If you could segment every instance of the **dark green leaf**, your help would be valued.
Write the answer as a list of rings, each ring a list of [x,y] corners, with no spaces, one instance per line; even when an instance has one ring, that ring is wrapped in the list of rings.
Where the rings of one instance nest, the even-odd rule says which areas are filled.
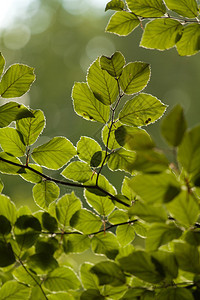
[[[184,116],[183,108],[178,104],[172,110],[163,120],[161,124],[161,130],[162,134],[168,143],[172,146],[177,147],[181,142],[183,138],[185,131],[187,127],[187,123]]]
[[[166,280],[172,280],[172,279],[177,277],[178,275],[178,266],[174,253],[166,251],[157,251],[152,253],[152,258],[156,260],[161,264],[161,268],[163,268],[163,271],[165,275]]]
[[[115,101],[118,94],[118,88],[117,81],[111,76],[105,70],[101,69],[100,62],[100,58],[99,58],[89,67],[87,77],[87,81],[93,93],[96,98],[97,99],[105,105],[110,105]]]
[[[93,237],[91,243],[93,252],[99,254],[105,254],[108,258],[113,259],[115,258],[118,253],[119,245],[116,236],[110,232],[105,232],[107,233],[101,232]]]
[[[122,73],[123,68],[125,64],[125,59],[121,52],[117,51],[111,57],[103,56],[100,57],[100,63],[101,69],[107,71],[111,76],[115,77],[119,77]]]
[[[168,287],[163,289],[162,289],[160,293],[158,294],[157,299],[162,300],[174,299],[177,300],[194,300],[194,299],[191,292],[188,289],[179,287]]]
[[[123,92],[130,95],[138,92],[145,88],[150,78],[150,65],[146,63],[142,62],[131,62],[133,63],[128,63],[123,69],[122,74],[119,81]]]
[[[45,253],[51,255],[53,255],[55,251],[59,248],[59,243],[57,239],[53,237],[41,237],[39,238],[38,238],[35,245],[35,249],[36,253]]]
[[[11,228],[11,224],[10,222],[4,215],[0,215],[0,234],[5,235],[9,234],[11,230],[12,226]]]
[[[5,300],[16,300],[29,299],[30,289],[30,288],[24,285],[19,283],[12,280],[13,281],[8,281],[1,287],[0,292],[0,299]]]
[[[137,0],[131,1],[133,0],[127,0],[128,7],[131,11],[137,15],[144,17],[159,17],[165,14],[166,10],[166,8],[162,0]]]
[[[127,101],[122,110],[119,114],[119,119],[121,123],[132,126],[145,126],[156,121],[157,120],[162,116],[166,109],[166,105],[164,105],[161,101],[149,94],[142,93],[131,99],[132,100]]]
[[[121,36],[125,36],[131,33],[140,23],[139,19],[135,15],[130,13],[131,12],[123,11],[119,11],[121,12],[117,12],[113,15],[111,17],[106,28],[106,29],[107,32],[111,32]]]
[[[2,241],[0,241],[0,267],[6,267],[14,263],[15,261],[15,256],[10,243],[6,243]]]
[[[11,66],[10,66],[5,73],[2,78],[0,84],[0,93],[1,97],[6,98],[10,98],[19,97],[26,93],[28,91],[29,91],[31,85],[34,81],[35,80],[34,69],[28,66],[20,64],[15,64]]]
[[[28,257],[27,262],[28,266],[38,274],[45,274],[45,273],[57,268],[58,266],[58,264],[54,257],[49,253],[43,252],[39,252],[41,253],[34,254]]]
[[[0,144],[2,149],[6,152],[15,156],[19,157],[24,155],[25,154],[26,146],[25,146],[23,138],[20,132],[17,130],[13,128],[1,128],[0,131]]]
[[[53,182],[45,180],[37,184],[33,187],[33,196],[34,200],[38,206],[44,209],[47,209],[50,203],[57,199],[59,196],[60,190],[58,186]]]
[[[21,119],[30,117],[31,119],[35,117],[34,116],[31,111],[27,109],[24,105],[14,102],[9,102],[1,106],[0,107],[0,127],[5,127],[11,123],[13,121],[19,120]]]
[[[126,282],[126,278],[120,267],[115,263],[110,261],[104,261],[98,263],[91,268],[91,272],[97,275],[99,282],[100,285],[104,285],[109,284],[113,286],[117,286],[124,285]]]
[[[176,45],[177,49],[178,52],[180,56],[190,56],[196,54],[200,49],[199,38],[200,40],[200,24],[190,24],[185,27],[184,28],[183,33],[181,38]]]
[[[31,117],[28,117],[21,119],[16,122],[17,129],[20,131],[23,136],[23,139],[26,145],[32,145],[36,141],[43,130],[45,126],[45,118],[44,113],[40,110],[31,110],[31,114],[32,113],[34,117],[30,118]]]
[[[106,6],[105,11],[110,10],[108,9],[115,10],[119,10],[119,11],[124,9],[124,4],[123,0],[112,0],[108,2]]]
[[[50,232],[52,232],[52,233],[56,231],[57,231],[58,227],[58,225],[57,220],[48,213],[46,212],[45,211],[42,215],[42,224],[44,228]]]
[[[91,234],[97,231],[99,231],[102,225],[102,222],[99,216],[96,215],[88,210],[84,209],[80,209],[82,210],[78,210],[72,217],[70,221],[70,225],[85,234]]]
[[[195,18],[197,17],[199,13],[198,6],[196,0],[185,0],[177,1],[169,0],[165,0],[165,2],[167,6],[170,10],[174,11],[179,14],[185,17],[190,18]]]
[[[145,28],[140,45],[141,46],[145,48],[164,50],[174,47],[181,37],[183,28],[183,25],[179,22],[175,20],[171,19],[165,19],[156,19],[146,24]]]
[[[70,234],[70,231],[69,234],[67,234],[65,235],[63,240],[64,244],[63,243],[64,248],[64,252],[68,254],[69,253],[80,253],[90,248],[90,240],[88,236],[87,235],[77,234]]]
[[[187,232],[186,231],[185,238],[184,236],[186,242],[194,246],[199,246],[200,244],[200,232],[197,228],[196,230],[191,230]]]
[[[73,145],[69,140],[64,137],[55,137],[48,142],[34,149],[31,155],[35,162],[39,164],[39,165],[43,165],[44,167],[56,170],[59,169],[69,161],[76,153],[75,147]]]
[[[81,300],[86,300],[90,299],[91,300],[102,300],[106,299],[105,297],[100,294],[99,290],[95,289],[89,289],[85,291],[81,294],[80,299]]]
[[[144,294],[146,290],[145,288],[141,287],[135,287],[128,289],[126,293],[125,293],[121,299],[124,300],[136,300],[139,298],[137,297],[142,297],[143,294],[144,296]],[[142,299],[144,298],[140,298]]]

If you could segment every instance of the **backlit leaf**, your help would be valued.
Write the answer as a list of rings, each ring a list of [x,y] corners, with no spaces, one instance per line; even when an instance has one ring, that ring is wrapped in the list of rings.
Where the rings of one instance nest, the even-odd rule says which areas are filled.
[[[124,4],[123,0],[112,0],[108,2],[106,6],[105,11],[110,10],[108,9],[115,10],[119,10],[119,11],[124,9]]]
[[[178,53],[181,56],[190,56],[196,54],[200,49],[199,41],[200,37],[200,24],[190,24],[185,27],[181,38],[176,45]]]
[[[165,2],[167,6],[170,10],[172,10],[181,15],[188,18],[196,18],[198,15],[199,9],[198,11],[198,6],[196,0],[185,0],[177,1],[169,0],[165,0]]]
[[[80,299],[81,300],[89,300],[87,299],[94,300],[102,300],[106,299],[105,297],[101,295],[98,289],[89,289],[85,291],[81,294]]]
[[[100,232],[102,233],[97,234],[92,238],[91,243],[92,249],[94,253],[101,254],[105,254],[108,258],[113,259],[115,258],[118,253],[119,249],[119,244],[116,237],[113,233],[109,232],[103,233],[105,232]]]
[[[0,77],[2,75],[5,65],[5,59],[1,52],[0,53]]]
[[[0,172],[3,173],[17,175],[15,174],[20,174],[21,167],[13,165],[12,163],[17,164],[21,164],[21,161],[17,158],[13,156],[10,154],[4,152],[0,152]],[[3,159],[7,160],[8,162],[3,161]],[[10,161],[11,163],[9,163]]]
[[[125,11],[119,11],[121,12],[117,12],[113,15],[111,17],[106,28],[107,33],[108,32],[111,32],[121,36],[125,36],[129,34],[138,26],[140,22],[138,18],[135,15]]]
[[[90,239],[87,235],[77,234],[67,234],[64,236],[63,243],[64,251],[66,254],[71,253],[79,253],[83,252],[88,249],[90,248]]]
[[[91,272],[90,271],[91,267],[92,269],[93,264],[89,263],[86,262],[81,265],[80,271],[80,275],[82,283],[85,289],[98,289],[99,286],[97,277]]]
[[[38,206],[44,209],[47,209],[50,203],[57,199],[59,196],[60,190],[59,188],[54,182],[48,181],[45,180],[37,184],[33,187],[33,196],[34,200]]]
[[[42,180],[42,176],[41,176],[33,171],[27,168],[25,168],[23,173],[20,174],[20,176],[24,179],[29,182],[36,183],[40,183]],[[28,163],[30,164],[28,166],[34,170],[35,170],[41,173],[42,175],[42,167],[35,164]]]
[[[176,259],[176,258],[173,252],[165,251],[154,251],[152,254],[152,259],[153,261],[157,261],[160,265],[160,269],[163,269],[163,272],[166,280],[172,280],[172,279],[177,277],[178,275],[178,265]]]
[[[111,57],[103,56],[100,57],[100,65],[102,70],[106,70],[110,75],[114,77],[118,77],[121,75],[123,68],[123,67],[125,64],[125,59],[121,52],[117,51]]]
[[[170,299],[183,300],[194,300],[192,293],[187,288],[177,287],[168,287],[164,289],[163,288],[159,294],[158,292],[158,296],[157,296],[159,300],[166,300]]]
[[[87,190],[86,189],[84,195],[87,201],[100,215],[105,216],[106,216],[111,213],[115,206],[112,201],[111,201],[109,197],[102,196],[98,195],[94,195],[96,194],[90,192]]]
[[[93,173],[89,165],[83,162],[79,161],[76,161],[71,163],[60,173],[66,178],[71,180],[76,181],[83,183],[91,179]]]
[[[102,225],[102,222],[99,216],[96,215],[88,210],[84,209],[80,209],[82,210],[78,210],[72,217],[70,221],[70,226],[77,229],[85,234],[91,234],[97,231],[99,231]]]
[[[119,242],[122,245],[120,246],[125,246],[133,241],[135,237],[135,232],[134,227],[130,224],[124,224],[126,225],[121,225],[117,227],[116,232],[117,238]]]
[[[109,168],[114,171],[115,170],[123,170],[128,172],[131,173],[133,169],[132,170],[132,166],[135,160],[135,152],[129,151],[126,150],[121,148],[113,152],[109,155],[108,163],[107,163]]]
[[[109,215],[108,219],[109,223],[114,224],[123,223],[128,221],[129,220],[129,216],[128,215],[125,211],[118,209],[114,211]]]
[[[42,145],[37,147],[32,151],[31,155],[35,162],[47,168],[54,169],[56,170],[60,168],[68,162],[76,153],[75,147],[73,145],[69,140],[64,137],[55,137],[48,142]]]
[[[166,109],[166,105],[165,105],[159,100],[155,97],[149,94],[141,93],[130,100],[126,102],[126,103],[123,108],[119,114],[119,118],[120,122],[126,125],[135,126],[145,126],[156,121],[157,120],[162,116]]]
[[[29,91],[31,85],[34,81],[35,80],[34,69],[28,66],[20,64],[13,64],[13,65],[9,67],[3,76],[0,83],[0,93],[1,97],[6,98],[10,98],[19,97],[26,93],[28,91]]]
[[[28,257],[27,262],[28,266],[37,273],[40,274],[45,274],[45,273],[57,268],[58,266],[58,264],[55,258],[50,254],[46,252],[41,252],[32,255]]]
[[[144,17],[159,17],[165,14],[166,10],[166,8],[162,0],[137,0],[131,1],[133,0],[127,0],[128,8],[137,15]]]
[[[94,157],[95,153],[102,150],[101,146],[93,139],[89,137],[83,136],[82,135],[77,144],[77,153],[80,159],[86,162],[91,165],[92,159]]]
[[[5,300],[18,300],[27,299],[29,298],[30,290],[31,292],[30,288],[24,285],[19,283],[12,280],[13,281],[8,281],[4,283],[0,290],[0,299]]]
[[[0,196],[0,215],[2,215],[8,219],[11,223],[13,225],[15,223],[17,215],[17,211],[15,205],[10,199],[10,198],[2,194]]]
[[[25,153],[26,147],[24,143],[23,138],[20,132],[13,128],[1,128],[0,131],[0,144],[2,149],[6,152],[19,157],[24,155]]]

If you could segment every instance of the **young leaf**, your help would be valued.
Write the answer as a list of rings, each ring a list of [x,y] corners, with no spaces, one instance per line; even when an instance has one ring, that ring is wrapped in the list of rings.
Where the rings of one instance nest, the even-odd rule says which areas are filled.
[[[183,26],[179,21],[171,19],[165,19],[155,19],[150,22],[146,24],[145,28],[140,44],[141,47],[153,49],[164,50],[169,49],[175,46],[175,45],[181,37],[183,28]]]
[[[131,173],[133,169],[132,166],[135,160],[135,152],[129,151],[126,150],[121,148],[121,149],[116,150],[116,151],[111,153],[109,156],[108,162],[108,166],[111,170],[115,171],[116,170],[123,170],[128,172]]]
[[[39,252],[41,253],[34,254],[28,257],[27,261],[27,265],[38,274],[44,274],[47,272],[49,272],[57,268],[58,267],[58,263],[54,257],[51,254],[43,252]]]
[[[125,284],[126,282],[126,278],[120,267],[115,263],[110,261],[102,261],[104,262],[100,262],[93,266],[90,270],[92,273],[96,274],[99,280],[99,284],[102,285],[111,284],[109,285],[116,286],[120,286]]]
[[[19,157],[24,155],[25,154],[26,146],[25,146],[23,138],[20,132],[13,128],[8,128],[1,128],[0,131],[0,140],[1,148],[6,152],[15,156]]]
[[[1,52],[0,53],[0,77],[2,75],[5,65],[5,59]]]
[[[89,165],[86,163],[80,161],[76,161],[71,163],[60,173],[66,178],[71,180],[76,181],[83,183],[91,179],[93,173]]]
[[[133,63],[128,63],[123,69],[122,74],[119,80],[120,84],[121,87],[124,93],[130,95],[138,92],[145,88],[150,78],[150,68],[149,64],[142,62],[131,62]]]
[[[92,159],[97,152],[102,151],[102,149],[100,145],[93,139],[89,137],[83,136],[82,135],[77,144],[77,153],[80,159],[91,165]]]
[[[96,195],[95,194],[90,192],[87,190],[86,189],[84,195],[88,203],[88,204],[92,206],[94,210],[98,211],[96,212],[103,216],[106,216],[111,213],[115,206],[112,201],[111,201],[109,197],[102,196]]]
[[[32,113],[34,117],[30,118],[31,117],[27,118],[21,119],[16,122],[16,126],[23,136],[23,139],[26,145],[31,145],[36,141],[38,137],[41,133],[45,126],[45,118],[43,112],[40,110],[31,110],[31,114]]]
[[[93,121],[97,121],[103,123],[107,123],[108,119],[109,119],[110,109],[108,106],[103,105],[100,101],[96,99],[93,93],[89,87],[86,83],[75,82],[74,87],[73,85],[72,95],[74,107],[75,112],[79,115],[88,120]]]
[[[119,251],[119,245],[116,237],[113,233],[109,232],[103,233],[105,232],[101,232],[93,237],[91,241],[91,244],[93,252],[99,254],[105,254],[108,258],[113,259],[115,258]]]
[[[64,251],[66,254],[71,253],[79,253],[84,252],[84,251],[89,249],[90,247],[90,240],[88,236],[87,235],[77,234],[68,234],[64,236],[63,243]]]
[[[91,234],[95,232],[99,231],[102,225],[102,221],[101,221],[100,217],[93,213],[88,210],[84,209],[80,209],[73,215],[70,221],[70,226],[77,229],[85,234]]]
[[[67,291],[70,289],[77,289],[80,287],[80,283],[76,275],[72,269],[68,267],[59,267],[54,270],[47,275],[44,281],[44,287],[51,291]]]
[[[162,300],[172,299],[181,300],[194,300],[192,293],[187,288],[177,287],[166,287],[168,288],[163,288],[158,294],[157,299]]]
[[[158,268],[157,268],[156,264],[154,264],[151,258],[150,254],[147,253],[143,251],[134,251],[134,252],[126,257],[119,258],[119,262],[121,266],[124,271],[130,273],[135,276],[145,281],[152,283],[158,283],[162,281],[163,279],[163,274],[159,272]]]
[[[10,162],[15,164],[21,164],[21,161],[17,158],[10,154],[4,152],[0,152],[0,172],[3,173],[17,175],[21,174],[20,173],[21,167],[17,166],[14,165],[9,163]],[[8,161],[8,162],[3,161],[2,159],[4,159]]]
[[[130,13],[131,12],[123,11],[119,11],[121,12],[117,12],[113,15],[111,17],[106,28],[106,29],[107,32],[111,32],[121,36],[125,36],[131,33],[140,23],[139,19],[135,15]]]
[[[156,121],[157,120],[162,116],[166,109],[166,105],[165,105],[159,100],[155,97],[149,94],[141,93],[130,100],[126,102],[126,103],[123,108],[119,114],[119,118],[120,122],[126,125],[133,126],[145,126]]]
[[[0,215],[2,215],[8,219],[12,225],[15,223],[17,216],[17,211],[15,205],[10,199],[10,198],[2,194],[0,196]]]
[[[90,271],[91,267],[92,269],[93,264],[89,263],[86,262],[81,265],[80,272],[80,277],[84,288],[87,289],[98,289],[99,286],[97,277],[91,272]]]
[[[164,15],[166,11],[166,8],[162,0],[137,0],[133,1],[131,0],[127,0],[128,7],[131,11],[137,15],[144,17],[159,17]]]
[[[14,263],[15,261],[15,256],[12,248],[10,243],[6,243],[6,242],[0,240],[0,267],[6,267]]]
[[[55,170],[59,169],[69,161],[76,153],[75,147],[73,145],[69,140],[64,137],[55,137],[48,142],[34,149],[31,155],[35,162],[47,168],[53,169]]]
[[[162,134],[166,140],[171,146],[176,147],[180,144],[183,138],[187,125],[184,115],[183,109],[178,103],[172,110],[163,120],[161,124],[161,130]]]
[[[4,283],[0,290],[0,299],[5,300],[11,299],[10,300],[28,299],[30,294],[30,288],[24,285],[19,283],[12,280],[13,281],[8,281]]]
[[[119,11],[124,9],[124,4],[123,0],[111,0],[111,1],[107,3],[105,10],[106,11],[110,9],[113,10],[119,10]]]
[[[38,206],[44,209],[47,209],[50,203],[57,199],[59,196],[60,190],[58,186],[53,182],[47,181],[46,180],[36,184],[33,188],[33,196],[34,200]]]
[[[196,54],[200,49],[199,43],[200,35],[200,24],[190,24],[185,27],[181,38],[176,45],[177,49],[178,52],[180,56],[190,56]]]
[[[180,162],[184,168],[188,173],[196,173],[199,171],[200,157],[200,134],[199,136],[200,125],[197,126],[191,129],[186,132],[182,142],[178,149],[178,158]]]
[[[114,211],[108,216],[108,219],[109,223],[114,224],[123,223],[128,221],[129,219],[128,215],[125,211],[118,209]]]
[[[147,251],[154,251],[158,249],[159,247],[168,243],[174,239],[178,239],[182,234],[182,230],[179,228],[173,223],[166,224],[160,223],[154,223],[149,229],[147,235],[146,243],[146,247]]]
[[[165,0],[165,2],[167,6],[170,10],[174,11],[180,15],[181,15],[184,17],[191,18],[195,18],[197,17],[199,13],[198,6],[196,0],[185,0],[177,1],[169,0]]]
[[[100,63],[101,69],[106,71],[113,77],[117,78],[117,77],[121,76],[123,69],[123,68],[125,64],[125,59],[121,52],[117,51],[111,57],[103,56],[100,57]]]
[[[19,175],[24,179],[29,182],[36,183],[40,183],[42,180],[42,176],[38,175],[40,174],[35,173],[31,170],[26,168],[25,170],[24,168],[24,172]],[[28,166],[37,171],[41,173],[42,173],[42,167],[38,165],[30,163],[29,162]]]
[[[100,58],[96,58],[98,59],[89,67],[87,77],[87,81],[94,95],[99,101],[105,105],[110,105],[117,100],[116,99],[116,98],[118,94],[118,88],[117,81],[104,70],[101,69],[100,62]]]
[[[197,221],[199,213],[199,205],[193,195],[189,194],[185,191],[182,191],[174,200],[167,204],[167,208],[174,218],[178,221],[184,226],[188,227],[192,225]]]
[[[141,175],[137,175],[130,180],[129,185],[144,201],[148,203],[148,204],[153,203],[169,202],[175,198],[180,192],[181,191],[179,182],[177,181],[175,176],[173,174],[161,173],[162,174]]]
[[[119,242],[121,246],[125,246],[133,241],[135,237],[135,232],[134,227],[130,224],[124,224],[126,225],[121,225],[117,227],[116,231],[116,235]]]
[[[59,222],[64,226],[69,226],[69,222],[71,218],[75,213],[77,211],[81,209],[81,202],[79,198],[77,198],[73,191],[71,194],[66,194],[59,199],[56,204],[56,215]]]
[[[5,73],[2,78],[0,84],[0,93],[1,97],[6,98],[10,98],[19,97],[26,93],[28,91],[29,91],[31,85],[34,81],[35,80],[34,69],[28,66],[20,64],[15,64],[11,66],[10,66]]]
[[[0,127],[5,127],[7,126],[13,121],[19,120],[23,118],[29,118],[27,117],[34,118],[34,116],[31,111],[27,109],[24,105],[14,102],[9,102],[1,106],[0,107]]]

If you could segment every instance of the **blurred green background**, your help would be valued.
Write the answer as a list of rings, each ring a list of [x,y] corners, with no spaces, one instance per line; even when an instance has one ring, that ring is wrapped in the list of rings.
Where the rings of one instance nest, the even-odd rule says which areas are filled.
[[[190,127],[195,125],[199,120],[200,107],[199,102],[200,63],[199,54],[192,57],[179,57],[175,49],[162,52],[138,48],[142,33],[142,28],[138,27],[133,33],[126,37],[120,37],[105,32],[105,28],[112,12],[104,12],[106,0],[9,0],[0,2],[0,49],[6,60],[8,66],[14,63],[23,63],[35,68],[37,78],[29,93],[16,100],[34,109],[41,108],[44,112],[47,120],[46,128],[37,143],[41,144],[54,136],[65,136],[76,144],[82,134],[94,138],[101,144],[101,124],[86,121],[74,113],[71,97],[71,90],[75,81],[85,81],[87,69],[94,59],[101,55],[110,55],[117,50],[123,53],[127,61],[144,61],[150,63],[152,67],[152,77],[145,91],[157,97],[171,108],[177,103],[181,103],[185,109],[187,119]],[[2,175],[2,179],[5,185],[4,192],[19,206],[26,203],[36,210],[31,193],[32,185],[15,176]],[[147,127],[147,131],[152,134],[159,147],[167,151],[167,147],[161,137],[159,129],[159,122]],[[119,193],[123,174],[109,172],[108,177],[117,188]],[[70,192],[70,189],[62,188],[61,193]],[[76,194],[81,197],[82,191],[76,189]],[[0,99],[1,104],[5,103],[5,99]]]

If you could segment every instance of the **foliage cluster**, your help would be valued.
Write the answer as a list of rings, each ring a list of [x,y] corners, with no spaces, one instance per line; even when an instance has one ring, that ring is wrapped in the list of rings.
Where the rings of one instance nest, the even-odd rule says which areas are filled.
[[[124,56],[118,51],[110,57],[102,56],[97,58],[89,68],[85,82],[75,82],[72,92],[73,103],[75,112],[86,120],[102,123],[102,142],[95,141],[92,137],[82,136],[75,147],[67,138],[58,136],[39,146],[34,145],[45,126],[45,117],[41,110],[33,110],[11,100],[0,107],[0,172],[21,177],[27,181],[33,183],[33,198],[39,209],[33,214],[27,206],[17,208],[8,196],[0,193],[0,276],[2,284],[0,291],[0,299],[121,299],[161,300],[170,299],[192,300],[200,298],[200,261],[199,257],[200,233],[199,213],[200,159],[200,125],[188,130],[183,110],[180,105],[176,105],[161,123],[161,133],[169,145],[174,157],[172,163],[156,146],[150,135],[141,127],[145,127],[161,118],[167,106],[154,96],[143,92],[150,78],[150,65],[144,62],[134,62],[126,63]],[[107,30],[121,35],[130,33],[136,25],[149,18],[154,19],[146,24],[141,44],[150,48],[165,49],[175,45],[180,55],[190,55],[196,53],[198,49],[188,34],[188,28],[199,27],[197,2],[193,0],[175,1],[169,0],[165,1],[168,8],[186,18],[166,15],[166,6],[162,0],[127,0],[128,9],[124,10],[124,2],[119,0],[111,0],[105,8],[119,10],[110,19]],[[26,65],[18,64],[12,65],[5,72],[5,59],[1,53],[0,60],[0,94],[2,98],[12,98],[19,97],[28,91],[35,78],[34,70]],[[96,254],[103,256],[103,260],[95,264],[87,262],[82,264],[77,274],[65,260],[69,253],[80,253],[90,249]],[[102,173],[106,167],[111,171],[123,171],[125,175],[119,193]],[[83,195],[90,209],[84,208],[82,202],[73,192],[59,196],[61,185],[83,189]],[[44,169],[59,170],[62,179],[53,178],[46,174]],[[180,43],[183,38],[190,45],[189,52],[180,52]],[[180,23],[169,30],[165,28],[172,25],[171,21]],[[151,36],[152,26],[155,34],[155,25],[159,34]],[[140,247],[135,243],[134,239],[140,240]],[[0,190],[3,191],[3,185],[1,181]]]

